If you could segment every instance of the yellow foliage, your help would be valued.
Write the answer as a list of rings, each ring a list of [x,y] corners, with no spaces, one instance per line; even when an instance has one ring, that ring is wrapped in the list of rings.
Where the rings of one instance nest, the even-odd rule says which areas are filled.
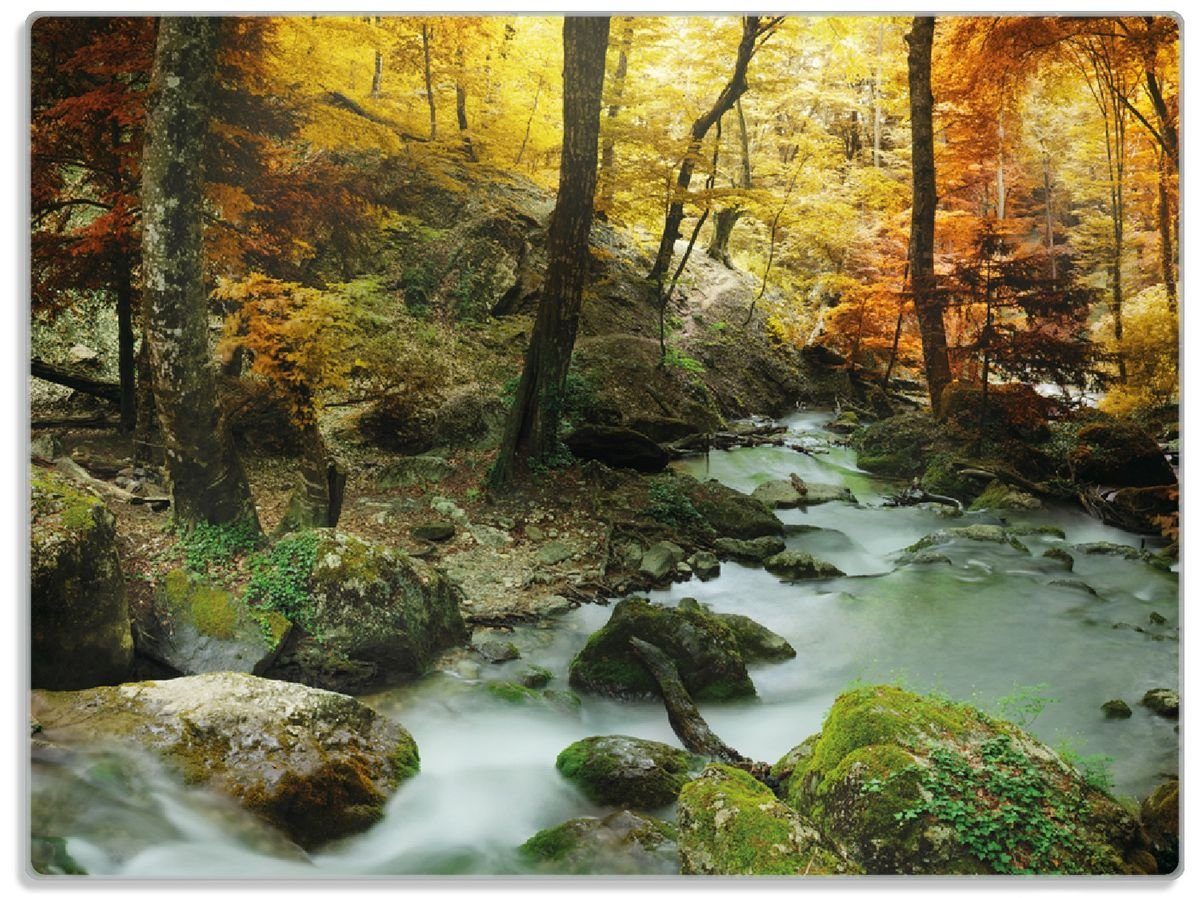
[[[1127,383],[1113,385],[1099,406],[1104,410],[1119,415],[1158,407],[1178,401],[1179,380],[1178,363],[1179,339],[1179,319],[1177,311],[1171,308],[1163,285],[1156,285],[1142,291],[1123,306],[1123,338],[1118,344],[1113,335],[1113,319],[1111,314],[1104,316],[1098,327],[1098,336],[1107,352],[1118,353],[1125,359]]]

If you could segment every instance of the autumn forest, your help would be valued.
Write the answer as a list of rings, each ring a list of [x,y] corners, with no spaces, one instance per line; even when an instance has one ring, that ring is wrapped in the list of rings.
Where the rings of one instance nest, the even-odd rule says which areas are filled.
[[[479,875],[1168,874],[1179,862],[1180,21],[1168,16],[789,16],[511,16],[39,17],[30,24],[30,704],[28,872],[161,879]]]

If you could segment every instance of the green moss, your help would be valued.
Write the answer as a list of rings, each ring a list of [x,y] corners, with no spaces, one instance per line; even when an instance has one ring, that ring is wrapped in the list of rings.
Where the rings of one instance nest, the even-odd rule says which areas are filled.
[[[545,861],[554,861],[562,859],[578,845],[578,839],[573,829],[566,824],[541,830],[520,846],[519,850],[521,854],[531,859]]]
[[[955,464],[961,461],[957,456],[949,454],[939,454],[932,458],[921,477],[921,484],[924,489],[933,494],[951,496],[967,503],[980,494],[980,487],[977,481],[962,475]]]
[[[31,497],[33,513],[38,517],[53,515],[57,516],[63,528],[73,533],[88,533],[98,522],[97,511],[105,509],[104,503],[98,498],[80,490],[55,473],[38,470],[31,478]]]
[[[516,704],[539,700],[540,696],[535,690],[517,683],[506,681],[488,682],[485,687],[490,694],[499,699]]]
[[[218,639],[230,639],[236,634],[239,618],[239,603],[230,593],[193,578],[184,569],[178,568],[168,572],[163,582],[163,595],[169,608],[176,614],[186,615],[200,634]]]
[[[581,789],[588,798],[597,803],[650,810],[673,803],[691,774],[693,759],[687,752],[660,742],[616,735],[589,737],[571,744],[558,755],[555,766],[563,776]]]
[[[420,762],[418,748],[413,739],[402,739],[396,749],[389,758],[394,771],[391,781],[392,785],[396,785],[418,773],[420,769]]]

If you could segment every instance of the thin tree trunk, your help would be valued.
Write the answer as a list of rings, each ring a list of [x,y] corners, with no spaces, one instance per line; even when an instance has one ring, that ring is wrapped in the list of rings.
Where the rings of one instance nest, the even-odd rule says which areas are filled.
[[[122,252],[116,260],[116,305],[118,324],[118,376],[120,388],[120,430],[131,434],[136,426],[137,410],[133,313],[134,293],[128,255]]]
[[[873,166],[877,168],[881,167],[882,118],[882,66],[884,46],[884,24],[881,20],[878,27],[878,32],[873,85]]]
[[[563,134],[558,196],[548,230],[546,279],[515,400],[489,481],[494,488],[503,488],[528,471],[530,464],[549,458],[557,448],[565,382],[576,335],[583,290],[587,278],[589,247],[597,173],[599,122],[607,44],[610,21],[608,17],[567,16],[563,28],[564,59]]]
[[[1160,242],[1160,268],[1170,310],[1174,313],[1177,307],[1177,289],[1174,258],[1174,247],[1172,237],[1172,210],[1167,182],[1168,176],[1168,155],[1160,150],[1158,154],[1159,168],[1157,214]]]
[[[913,195],[910,242],[910,269],[914,303],[922,339],[924,363],[932,410],[935,416],[941,417],[941,396],[951,379],[941,299],[938,295],[934,265],[934,227],[937,201],[934,162],[931,73],[931,60],[935,21],[934,17],[918,16],[913,19],[911,32],[904,38],[909,45],[908,64],[912,137],[912,185]]]
[[[612,206],[615,192],[614,164],[615,160],[615,138],[612,132],[611,124],[620,113],[628,67],[628,56],[632,43],[634,16],[622,17],[622,30],[618,46],[618,59],[610,85],[610,102],[605,112],[611,126],[605,130],[602,141],[600,168],[598,178],[599,201],[597,205],[597,216],[605,221]]]
[[[735,205],[718,210],[712,239],[706,251],[707,255],[722,262],[728,268],[734,268],[729,252],[729,243],[733,230],[744,211],[739,206]],[[748,190],[751,186],[750,152],[748,135],[743,108],[739,98],[735,104],[739,130],[739,141],[741,156],[737,179],[733,186]]]
[[[379,50],[375,50],[374,57],[374,70],[371,89],[371,97],[376,99],[380,97],[382,88],[383,66],[383,53]]]
[[[436,105],[432,83],[430,52],[430,44],[433,30],[426,24],[422,24],[421,29],[424,69],[424,81],[429,112],[430,128],[429,141],[436,140],[437,132],[437,126]]]
[[[467,90],[463,80],[464,54],[461,45],[456,51],[456,64],[458,71],[455,85],[457,122],[462,142],[463,151],[469,161],[474,162],[478,161],[469,131],[469,126],[467,114]]]
[[[1006,219],[1006,196],[1004,145],[1005,131],[1003,117],[1003,108],[998,111],[998,140],[996,186],[997,192],[997,219],[1002,220]]]
[[[1050,155],[1043,152],[1042,163],[1045,205],[1046,241],[1051,281],[1057,281],[1058,276],[1053,223],[1053,181],[1051,177]]]
[[[540,94],[544,86],[544,81],[540,75],[535,92],[523,139],[517,154],[514,160],[514,166],[519,165],[522,159],[530,135],[532,122],[537,110]]]
[[[133,443],[133,465],[160,465],[163,461],[153,390],[152,373],[149,350],[149,341],[144,334],[136,359],[136,388],[138,396],[136,407],[136,419]]]
[[[677,177],[674,193],[668,208],[660,243],[654,264],[647,279],[661,281],[669,270],[676,242],[680,235],[680,228],[684,215],[684,198],[690,184],[695,165],[700,156],[702,142],[713,125],[748,89],[746,75],[749,63],[757,49],[760,36],[769,32],[772,26],[760,27],[760,16],[747,16],[742,18],[743,32],[739,44],[733,73],[711,108],[692,124],[688,147]]]
[[[202,521],[218,524],[242,522],[258,527],[257,516],[246,479],[218,405],[208,343],[207,293],[204,282],[202,234],[204,149],[209,125],[209,106],[214,80],[219,19],[202,17],[164,17],[160,23],[146,125],[142,183],[144,316],[158,414],[170,477],[175,517],[187,527]]]

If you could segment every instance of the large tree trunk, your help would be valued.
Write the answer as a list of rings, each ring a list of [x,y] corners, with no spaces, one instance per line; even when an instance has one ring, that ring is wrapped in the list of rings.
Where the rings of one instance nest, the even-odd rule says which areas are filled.
[[[623,97],[625,81],[628,68],[628,55],[631,47],[634,23],[634,16],[622,17],[622,25],[617,64],[610,83],[610,101],[605,114],[611,124],[619,114]],[[615,151],[615,138],[610,127],[605,133],[602,142],[600,165],[598,180],[599,199],[596,212],[598,217],[605,221],[612,206],[615,193],[615,177],[614,173]]]
[[[149,341],[144,334],[136,359],[136,387],[137,393],[136,416],[133,444],[133,461],[135,466],[160,466],[164,460],[162,450],[153,391],[153,379],[151,366]]]
[[[931,62],[935,18],[918,16],[913,19],[912,29],[905,39],[909,46],[908,61],[912,139],[912,187],[913,197],[909,253],[913,299],[922,339],[925,371],[933,414],[941,416],[941,393],[951,380],[941,298],[937,294],[934,266],[934,231],[936,202],[932,113]]]
[[[318,425],[315,420],[300,428],[302,451],[300,460],[299,481],[293,490],[283,518],[276,529],[276,535],[317,527],[336,527],[340,514],[346,480],[346,470],[332,458]]]
[[[680,238],[680,228],[684,215],[684,201],[696,163],[699,159],[702,142],[713,125],[729,110],[748,88],[746,76],[749,63],[758,47],[758,40],[772,26],[762,27],[758,16],[747,16],[742,19],[743,30],[738,49],[733,73],[711,108],[694,122],[691,128],[688,148],[680,168],[672,198],[668,208],[659,247],[654,264],[648,275],[649,280],[662,281],[670,269],[675,243]]]
[[[257,515],[246,480],[219,409],[208,343],[207,297],[203,275],[202,218],[203,157],[209,122],[209,105],[213,87],[219,19],[201,17],[165,17],[160,26],[147,115],[142,184],[144,317],[151,361],[156,402],[177,520],[187,526],[203,521],[220,524],[246,521],[258,527]]]
[[[501,488],[528,470],[529,463],[549,457],[556,449],[565,381],[577,330],[580,305],[589,262],[589,239],[597,174],[599,118],[609,26],[609,17],[566,17],[563,30],[564,48],[563,137],[558,196],[550,222],[547,246],[548,266],[538,313],[514,403],[491,478],[492,486]]]

